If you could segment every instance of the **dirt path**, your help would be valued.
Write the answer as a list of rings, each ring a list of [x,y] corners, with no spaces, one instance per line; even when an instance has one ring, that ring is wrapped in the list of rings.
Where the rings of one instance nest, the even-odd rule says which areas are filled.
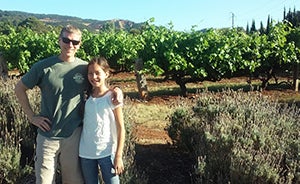
[[[186,153],[180,151],[176,147],[172,145],[172,142],[165,130],[155,129],[150,128],[142,126],[138,126],[135,131],[136,137],[139,137],[136,141],[136,162],[138,170],[144,171],[145,176],[149,177],[147,183],[156,184],[187,184],[191,183],[191,161]]]

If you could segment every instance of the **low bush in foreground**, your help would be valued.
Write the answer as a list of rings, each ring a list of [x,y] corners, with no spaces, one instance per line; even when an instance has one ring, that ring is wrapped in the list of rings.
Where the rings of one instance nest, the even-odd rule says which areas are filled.
[[[12,80],[10,79],[4,80],[0,78],[0,184],[30,183],[34,183],[34,173],[33,163],[35,142],[36,132],[36,128],[30,124],[28,120],[17,101],[13,90],[16,80]],[[130,100],[125,100],[124,113],[124,120],[126,127],[126,140],[124,152],[124,163],[126,170],[121,176],[120,179],[122,183],[143,183],[145,180],[137,172],[134,161],[135,151],[135,145],[131,133],[131,126],[133,122],[132,116],[130,114],[131,109]],[[33,108],[35,112],[38,112],[40,99],[40,94],[38,89],[27,91]],[[58,168],[57,183],[61,183],[60,178],[59,170]]]
[[[258,92],[241,92],[225,90],[219,93],[204,92],[199,94],[199,98],[193,107],[187,106],[180,107],[171,115],[171,123],[168,129],[169,135],[181,146],[188,150],[195,160],[193,179],[194,183],[300,183],[300,141],[299,137],[300,125],[300,118],[299,109],[296,107],[280,103],[265,96]]]
[[[0,183],[20,183],[21,180],[32,172],[32,167],[29,166],[33,163],[29,156],[30,155],[22,154],[23,147],[29,144],[26,143],[33,143],[35,135],[33,131],[30,130],[30,124],[27,122],[26,117],[17,103],[16,98],[13,92],[13,88],[15,81],[11,80],[5,80],[5,81],[1,79],[0,82],[0,152]],[[31,158],[33,158],[32,154]]]

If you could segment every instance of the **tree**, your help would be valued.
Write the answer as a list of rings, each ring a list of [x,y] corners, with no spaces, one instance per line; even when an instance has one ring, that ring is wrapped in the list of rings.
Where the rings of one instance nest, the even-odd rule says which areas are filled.
[[[260,25],[260,29],[259,30],[260,34],[265,34],[265,29],[261,20]]]
[[[293,27],[300,27],[300,11],[296,11],[296,9],[294,9],[293,13],[290,9],[289,11],[285,17],[284,20],[292,24]]]
[[[255,20],[252,20],[252,24],[250,29],[250,33],[253,33],[257,31],[255,24]]]
[[[30,29],[35,32],[40,33],[47,33],[49,30],[49,26],[46,25],[42,22],[36,18],[34,17],[30,17],[28,18],[27,18],[23,21],[18,24],[18,29],[22,30],[23,29]]]
[[[249,24],[247,23],[246,29],[246,33],[249,34],[250,33]]]
[[[272,22],[270,21],[272,21],[270,17],[270,16],[269,14],[267,21],[267,25],[265,33],[268,34],[269,34],[271,26],[272,26]]]

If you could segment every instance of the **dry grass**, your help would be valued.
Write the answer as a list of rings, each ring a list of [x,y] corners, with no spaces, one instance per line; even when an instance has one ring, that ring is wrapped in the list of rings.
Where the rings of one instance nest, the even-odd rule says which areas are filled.
[[[136,122],[137,125],[141,125],[141,124],[150,128],[158,128],[160,129],[166,126],[166,121],[168,117],[168,116],[172,111],[173,110],[167,106],[169,105],[163,104],[151,104],[146,102],[144,103],[135,103],[135,105],[131,108],[133,108],[134,118]]]

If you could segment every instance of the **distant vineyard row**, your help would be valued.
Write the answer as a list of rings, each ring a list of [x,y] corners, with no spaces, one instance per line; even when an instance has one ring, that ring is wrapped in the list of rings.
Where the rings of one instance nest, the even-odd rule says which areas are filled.
[[[175,31],[171,28],[159,27],[154,26],[150,20],[140,33],[131,33],[123,31],[110,31],[100,32],[96,34],[83,29],[83,38],[81,48],[77,56],[87,61],[94,56],[101,55],[106,57],[110,62],[111,66],[120,71],[133,71],[135,62],[139,57],[144,63],[144,68],[143,72],[157,76],[164,76],[175,81],[180,87],[184,94],[186,91],[186,84],[190,82],[201,81],[215,81],[236,76],[265,76],[265,82],[283,71],[293,71],[294,64],[298,63],[300,59],[300,28],[294,28],[286,23],[278,23],[272,26],[267,34],[262,34],[258,32],[247,34],[243,31],[238,29],[210,29],[206,31],[201,31],[181,32]],[[43,58],[59,53],[58,40],[58,34],[55,30],[50,30],[46,33],[37,33],[29,29],[16,30],[12,27],[8,34],[0,34],[0,51],[7,61],[9,69],[17,68],[23,73],[29,70],[32,64]]]

